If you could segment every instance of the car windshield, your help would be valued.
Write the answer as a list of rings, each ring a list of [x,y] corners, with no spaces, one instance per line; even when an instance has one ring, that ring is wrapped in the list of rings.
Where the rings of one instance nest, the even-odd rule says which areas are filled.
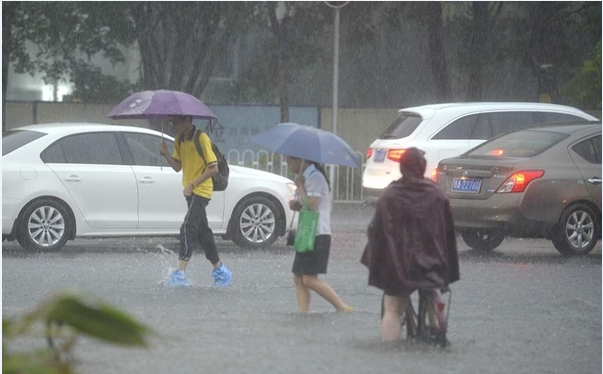
[[[483,156],[506,157],[532,157],[537,155],[568,137],[569,135],[561,133],[548,131],[543,131],[523,130],[506,134],[485,143],[475,148],[467,153],[468,156]]]
[[[3,133],[2,138],[2,156],[6,155],[15,150],[33,141],[46,135],[45,133],[27,130],[14,130]]]
[[[422,119],[419,115],[406,113],[402,113],[379,137],[379,139],[397,139],[406,137],[412,134],[422,121]]]

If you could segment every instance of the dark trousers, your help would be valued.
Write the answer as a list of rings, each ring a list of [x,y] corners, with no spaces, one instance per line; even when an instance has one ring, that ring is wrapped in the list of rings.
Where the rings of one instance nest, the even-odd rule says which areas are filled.
[[[212,231],[209,227],[206,210],[209,199],[193,194],[186,198],[188,210],[183,223],[180,229],[180,238],[181,246],[179,255],[179,259],[185,261],[189,261],[195,248],[200,245],[204,250],[206,257],[212,264],[218,263],[220,261]]]

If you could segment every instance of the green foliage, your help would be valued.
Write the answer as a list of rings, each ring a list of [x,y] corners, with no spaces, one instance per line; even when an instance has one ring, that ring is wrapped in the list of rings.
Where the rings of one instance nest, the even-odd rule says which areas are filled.
[[[594,50],[590,55],[583,63],[580,69],[577,69],[576,73],[567,85],[562,89],[562,94],[567,102],[572,105],[587,109],[602,108],[602,44],[600,39]]]
[[[3,338],[3,354],[2,358],[3,374],[22,373],[42,374],[67,373],[73,373],[74,359],[71,354],[77,338],[81,336],[87,336],[111,344],[133,347],[144,347],[148,345],[147,338],[155,333],[149,328],[138,322],[130,316],[105,303],[88,296],[68,292],[64,292],[53,297],[35,310],[20,317],[3,318],[2,332]],[[45,335],[48,342],[48,349],[37,349],[27,352],[12,352],[10,345],[22,336],[32,334],[41,325],[45,326]]]
[[[285,50],[279,49],[275,32],[271,31],[266,2],[37,2],[4,2],[3,10],[15,11],[14,15],[3,19],[3,29],[8,24],[12,35],[3,39],[3,59],[9,56],[18,73],[40,73],[49,85],[65,79],[75,84],[74,100],[84,102],[115,102],[134,90],[166,88],[187,91],[200,98],[212,75],[235,80],[230,86],[222,83],[211,93],[218,101],[276,103],[279,98],[279,80],[282,76],[291,90],[291,105],[299,104],[299,97],[312,97],[311,102],[324,102],[331,72],[333,23],[333,10],[322,2],[284,2],[287,11],[281,21]],[[601,37],[601,2],[489,2],[487,52],[482,61],[487,100],[524,100],[535,91],[537,80],[532,71],[529,56],[540,64],[554,64],[558,84],[563,87],[577,74],[576,69],[586,59],[586,54]],[[341,80],[354,90],[353,99],[347,98],[348,105],[390,105],[401,89],[397,79],[412,71],[428,75],[428,69],[398,63],[401,54],[422,56],[429,48],[421,34],[426,34],[427,6],[420,2],[351,2],[341,9]],[[463,98],[471,71],[473,28],[471,2],[446,2],[442,4],[443,39],[449,78],[455,97]],[[141,82],[138,87],[105,74],[91,61],[101,55],[116,66],[126,60],[123,49],[137,41],[141,54]],[[567,89],[572,100],[598,101],[583,94],[579,100],[571,83]],[[286,71],[280,75],[278,57],[284,58]],[[238,50],[238,66],[230,57]],[[33,43],[39,52],[32,52],[26,43]],[[427,85],[422,85],[421,92],[432,89]],[[407,40],[411,32],[416,40]]]
[[[122,48],[131,44],[135,41],[127,3],[115,2],[104,3],[98,2],[19,2],[16,6],[16,13],[10,21],[11,43],[8,53],[17,73],[41,73],[44,81],[48,84],[69,80],[75,84],[81,101],[95,100],[100,102],[115,101],[116,90],[123,97],[129,86],[129,82],[119,82],[114,78],[102,74],[99,68],[92,63],[92,57],[99,55],[109,60],[114,65],[126,61]],[[28,50],[26,42],[32,43],[37,49],[35,55]],[[93,96],[89,92],[91,87],[98,90]],[[91,85],[92,78],[98,80]],[[113,84],[113,89],[105,90]]]
[[[329,24],[332,20],[332,9],[320,2],[286,2],[286,12],[281,22],[284,45],[284,56],[287,73],[285,82],[289,85],[306,83],[298,81],[298,73],[309,67],[315,67],[317,63],[326,58],[331,47],[325,49],[324,40],[326,35],[332,34]],[[279,72],[278,61],[278,45],[276,37],[270,27],[266,7],[258,7],[258,15],[251,31],[263,42],[251,51],[250,62],[242,73],[233,90],[235,100],[241,101],[269,103],[276,103],[278,96],[277,92]]]
[[[222,68],[230,63],[227,52],[240,34],[244,33],[254,16],[257,3],[251,2],[132,2],[130,13],[133,20],[142,59],[142,77],[145,89],[156,89],[163,88],[184,91],[198,98],[202,94],[215,68]]]
[[[128,81],[121,81],[113,76],[103,74],[100,68],[84,64],[77,64],[74,68],[74,73],[71,80],[74,84],[74,89],[71,95],[71,100],[76,102],[93,103],[107,103],[114,104],[120,100],[125,98],[131,93],[142,90],[142,83],[133,84]]]

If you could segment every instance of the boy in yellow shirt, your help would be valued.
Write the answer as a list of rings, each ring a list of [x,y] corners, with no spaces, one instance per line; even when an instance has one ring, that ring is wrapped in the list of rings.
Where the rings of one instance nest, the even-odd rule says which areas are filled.
[[[167,285],[172,287],[185,286],[191,285],[185,275],[185,271],[192,254],[195,245],[200,245],[204,250],[207,258],[212,264],[214,268],[212,274],[216,286],[226,287],[231,284],[232,274],[229,270],[220,260],[212,231],[209,227],[207,217],[206,208],[212,196],[213,190],[212,176],[218,172],[218,161],[212,149],[209,137],[203,132],[197,133],[192,122],[192,118],[188,116],[175,116],[169,119],[176,131],[177,137],[182,141],[176,141],[174,152],[171,156],[164,142],[159,144],[159,151],[176,172],[182,171],[183,194],[187,202],[188,210],[180,230],[180,247],[178,268],[170,274],[167,280]],[[199,155],[194,143],[195,134],[199,135],[199,142],[203,151],[204,159]]]

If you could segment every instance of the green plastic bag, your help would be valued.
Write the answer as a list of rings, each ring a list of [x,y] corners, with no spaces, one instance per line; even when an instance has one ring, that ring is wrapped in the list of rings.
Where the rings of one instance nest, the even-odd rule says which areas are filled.
[[[317,224],[318,224],[319,213],[308,209],[304,207],[299,214],[298,227],[295,238],[294,245],[295,252],[303,253],[312,252],[314,248]]]

